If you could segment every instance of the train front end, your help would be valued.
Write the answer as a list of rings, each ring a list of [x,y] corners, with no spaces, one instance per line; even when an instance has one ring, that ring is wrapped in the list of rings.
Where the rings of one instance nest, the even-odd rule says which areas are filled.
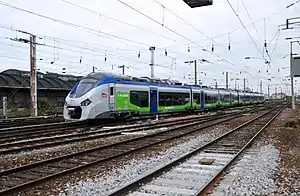
[[[104,74],[98,73],[92,73],[80,79],[82,80],[76,84],[65,99],[64,112],[64,119],[67,121],[78,121],[93,120],[105,115],[109,113],[108,101],[107,101],[109,90],[108,84],[103,82],[104,77],[105,78]]]

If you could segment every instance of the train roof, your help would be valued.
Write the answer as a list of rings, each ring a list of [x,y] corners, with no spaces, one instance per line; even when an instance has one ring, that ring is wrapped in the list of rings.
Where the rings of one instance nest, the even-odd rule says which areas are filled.
[[[98,85],[99,85],[112,82],[124,84],[142,85],[157,86],[165,87],[182,88],[190,88],[190,86],[179,82],[179,81],[167,79],[152,78],[146,77],[138,77],[123,75],[116,74],[112,73],[100,72],[94,72],[96,73],[91,73],[84,77],[85,78],[90,78],[99,79],[99,81]]]
[[[154,78],[144,77],[140,77],[124,75],[106,72],[94,72],[96,73],[91,73],[84,77],[82,78],[90,78],[99,79],[99,81],[98,85],[113,82],[124,84],[143,85],[155,86],[179,88],[187,88],[198,89],[202,89],[206,91],[210,91],[215,92],[215,91],[226,92],[231,91],[229,92],[250,93],[258,93],[256,92],[245,92],[237,90],[231,89],[225,90],[227,89],[221,88],[212,88],[207,86],[193,85],[189,85],[176,80],[166,79]]]

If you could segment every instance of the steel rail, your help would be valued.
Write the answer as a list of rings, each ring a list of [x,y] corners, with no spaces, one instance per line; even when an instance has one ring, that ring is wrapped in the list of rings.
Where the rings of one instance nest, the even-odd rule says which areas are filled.
[[[39,139],[35,140],[22,141],[18,142],[0,144],[0,149],[7,148],[13,148],[9,149],[0,150],[0,154],[5,154],[19,152],[21,151],[34,149],[52,146],[72,143],[80,141],[85,141],[100,138],[108,137],[112,136],[119,135],[124,132],[132,132],[142,131],[157,128],[165,127],[165,124],[174,125],[185,123],[194,122],[196,120],[208,120],[216,117],[212,116],[210,117],[205,117],[203,118],[199,117],[191,119],[186,120],[182,120],[174,122],[163,122],[155,124],[149,124],[133,126],[123,127],[117,128],[113,128],[110,130],[99,130],[80,133],[66,134],[61,136],[57,136],[46,138]],[[126,131],[126,129],[130,129],[128,130]]]
[[[62,118],[39,118],[35,119],[31,118],[33,119],[23,120],[24,121],[19,120],[15,120],[0,122],[0,128],[8,128],[12,127],[28,125],[42,124],[49,123],[62,122],[65,120]]]
[[[129,192],[131,192],[137,189],[141,186],[145,184],[167,172],[181,163],[185,162],[186,161],[192,157],[198,154],[206,148],[214,144],[224,138],[228,136],[246,126],[270,113],[275,110],[279,108],[280,107],[276,107],[272,109],[248,121],[228,132],[224,134],[212,141],[196,149],[191,152],[187,153],[180,157],[153,171],[151,171],[135,180],[126,184],[122,187],[118,189],[114,190],[113,190],[106,195],[113,196],[118,196],[125,195]],[[271,121],[268,121],[267,125],[263,126],[266,127],[270,124]],[[281,109],[277,114],[276,112],[276,116],[283,110]],[[275,116],[271,119],[273,120],[276,118]],[[257,133],[256,136],[258,135]]]
[[[40,124],[34,125],[28,125],[17,127],[1,128],[0,131],[0,135],[2,135],[14,133],[18,133],[24,131],[38,130],[43,129],[43,130],[48,129],[54,128],[63,127],[70,125],[73,126],[81,124],[84,124],[81,122],[57,122],[55,123]]]
[[[36,137],[40,136],[38,135],[39,133],[41,137],[45,137],[49,135],[53,135],[54,133],[58,131],[63,130],[69,129],[69,127],[64,127],[63,129],[57,130],[51,130],[47,131],[47,132],[44,130],[29,132],[27,132],[12,134],[1,136],[1,133],[0,136],[0,143],[3,139],[12,138],[7,141],[11,142],[14,138],[11,137],[15,137],[27,135],[32,136],[34,134],[35,138]],[[96,126],[102,126],[107,125],[105,126],[115,125],[115,123],[113,122],[111,123],[100,123],[94,126],[97,128],[100,128]],[[130,129],[130,126],[134,127],[138,127],[142,125],[138,125],[132,124],[134,125],[127,125]],[[89,124],[85,124],[87,123],[83,124],[83,128],[84,127]],[[120,128],[113,128],[110,130],[115,130]],[[87,127],[94,128],[93,126],[90,125]],[[196,117],[193,118],[196,119],[200,117],[198,116]],[[75,125],[75,128],[81,128],[76,126],[78,125]],[[209,115],[212,116],[216,116],[214,115]],[[19,138],[17,139],[21,139],[23,138]],[[202,116],[205,117],[207,116]],[[27,139],[29,138],[24,138]],[[190,119],[192,119],[191,117]],[[72,128],[71,126],[70,128]],[[80,126],[80,123],[79,124]],[[50,131],[50,134],[49,132]],[[38,136],[35,136],[36,135]]]
[[[195,195],[199,196],[200,195],[204,194],[209,191],[210,185],[214,186],[214,183],[219,176],[221,176],[224,171],[235,161],[254,140],[255,139],[256,139],[259,134],[264,130],[276,119],[278,115],[282,112],[283,108],[273,116],[258,132],[242,147],[239,152],[235,154],[233,158],[219,171],[216,175],[211,178],[211,180],[206,183]]]
[[[239,117],[238,115],[233,117],[228,117],[225,119],[206,125],[199,127],[192,126],[195,128],[188,130],[183,128],[191,127],[191,125],[185,125],[149,135],[142,136],[132,139],[102,146],[58,157],[53,158],[46,160],[33,163],[10,169],[0,172],[0,181],[4,176],[5,178],[11,174],[17,175],[18,172],[30,171],[30,169],[35,169],[40,166],[46,167],[44,166],[47,164],[59,163],[59,161],[67,160],[69,158],[78,158],[78,156],[87,155],[90,153],[97,152],[98,155],[100,150],[108,150],[116,148],[119,145],[121,148],[117,148],[116,154],[108,154],[104,152],[106,157],[94,160],[87,163],[82,163],[78,166],[75,166],[65,170],[42,177],[38,179],[32,180],[0,191],[0,195],[4,195],[17,192],[31,187],[39,184],[65,175],[92,166],[96,164],[102,163],[124,156],[162,143],[167,141],[176,139],[203,129],[223,123]],[[165,135],[171,134],[171,137],[163,138],[164,133]],[[129,143],[134,146],[132,148],[128,147]],[[176,131],[178,131],[178,135],[172,135]],[[127,148],[123,148],[121,146],[126,144]],[[122,149],[123,151],[117,150]],[[151,143],[147,143],[147,141]]]
[[[195,125],[200,122],[195,122],[195,120],[213,120],[221,115],[209,115],[211,116],[197,117],[193,117],[189,119],[185,119],[174,121],[176,120],[169,121],[165,121],[154,124],[136,125],[120,127],[113,128],[108,130],[104,130],[92,131],[80,133],[68,134],[60,136],[56,136],[48,138],[45,138],[34,140],[23,141],[10,143],[0,144],[0,148],[5,150],[0,150],[0,154],[16,153],[17,152],[34,149],[43,148],[51,146],[55,146],[59,145],[68,144],[80,141],[85,141],[100,138],[109,137],[122,134],[124,132],[135,132],[161,128],[165,126],[166,123],[169,126],[179,125],[185,123],[193,123],[190,125]],[[242,113],[237,111],[237,113],[227,114],[221,116],[221,118]]]

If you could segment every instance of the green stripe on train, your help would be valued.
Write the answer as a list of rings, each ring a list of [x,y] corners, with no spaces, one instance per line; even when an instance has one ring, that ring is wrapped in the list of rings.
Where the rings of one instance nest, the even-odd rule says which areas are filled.
[[[205,103],[204,108],[213,108],[217,107],[217,103],[208,103],[210,104],[206,104]]]
[[[158,111],[170,111],[185,110],[183,109],[187,108],[191,106],[191,102],[186,103],[185,105],[173,106],[158,106]]]
[[[128,92],[117,92],[116,95],[116,102],[115,107],[116,105],[116,111],[125,111],[123,110],[128,111],[126,110],[133,111],[146,112],[150,112],[150,107],[140,107],[130,103],[130,93]]]
[[[130,103],[130,93],[128,92],[117,92],[116,95],[116,111],[128,111],[126,110],[134,111],[138,111],[143,113],[148,112],[150,112],[150,106],[146,107],[140,107]],[[158,106],[158,111],[170,111],[183,110],[191,105],[191,102],[189,102],[184,105],[176,106]]]

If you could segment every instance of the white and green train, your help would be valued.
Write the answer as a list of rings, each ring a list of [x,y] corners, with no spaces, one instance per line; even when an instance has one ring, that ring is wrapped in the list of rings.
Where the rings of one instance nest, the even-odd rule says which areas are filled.
[[[217,89],[203,88],[198,86],[184,85],[178,82],[169,80],[152,79],[144,77],[141,78],[118,75],[109,73],[98,72],[92,73],[84,77],[75,85],[66,98],[64,109],[64,118],[67,120],[88,120],[112,118],[129,117],[135,116],[177,112],[194,111],[205,110],[214,108],[231,107],[243,105],[260,103],[264,102],[264,97],[262,94],[250,92],[241,92],[230,90],[231,91]]]

